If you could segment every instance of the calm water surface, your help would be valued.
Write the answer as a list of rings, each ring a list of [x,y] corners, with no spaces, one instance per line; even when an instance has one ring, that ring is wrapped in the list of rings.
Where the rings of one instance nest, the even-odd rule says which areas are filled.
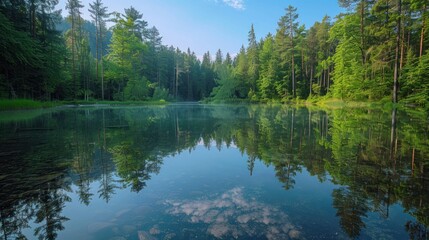
[[[190,104],[178,105],[116,108],[90,108],[60,109],[44,112],[1,113],[0,118],[0,239],[140,239],[374,239],[428,239],[429,213],[429,132],[427,118],[406,112],[386,112],[346,109],[329,112],[281,106],[217,106]]]

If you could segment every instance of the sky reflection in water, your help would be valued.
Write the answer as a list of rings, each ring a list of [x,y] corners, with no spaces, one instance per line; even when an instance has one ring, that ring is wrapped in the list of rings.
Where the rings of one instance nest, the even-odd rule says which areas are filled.
[[[332,238],[389,239],[424,238],[427,234],[428,199],[427,182],[427,129],[423,128],[424,122],[405,113],[395,114],[357,110],[340,110],[329,113],[284,107],[179,105],[152,107],[58,110],[25,120],[0,122],[2,128],[0,159],[3,167],[0,171],[1,199],[1,237],[8,239],[25,235],[29,240],[41,237],[48,239],[214,239],[218,238],[263,239],[303,239]],[[401,120],[392,125],[392,116]]]

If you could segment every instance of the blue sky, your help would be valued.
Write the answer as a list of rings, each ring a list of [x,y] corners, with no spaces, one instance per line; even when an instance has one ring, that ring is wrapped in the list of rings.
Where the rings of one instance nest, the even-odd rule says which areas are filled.
[[[149,26],[156,26],[163,38],[163,45],[172,45],[186,51],[188,47],[199,57],[209,50],[213,57],[217,49],[221,49],[224,55],[228,52],[234,55],[239,51],[241,45],[247,45],[247,35],[253,22],[257,39],[265,37],[269,32],[275,33],[278,20],[283,16],[288,5],[298,8],[299,22],[309,28],[317,21],[321,21],[325,14],[333,18],[343,10],[338,5],[337,0],[103,0],[109,11],[117,11],[122,13],[124,9],[132,6],[143,13],[143,18],[148,22]],[[82,11],[85,19],[90,19],[87,9],[91,0],[81,0],[85,6]],[[63,9],[63,14],[66,14],[65,5],[66,0],[60,0],[59,8]]]

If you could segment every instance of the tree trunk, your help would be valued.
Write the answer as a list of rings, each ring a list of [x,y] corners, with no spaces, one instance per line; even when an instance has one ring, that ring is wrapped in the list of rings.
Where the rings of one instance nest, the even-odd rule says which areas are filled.
[[[390,148],[390,157],[392,161],[396,161],[395,153],[395,149],[396,131],[396,120],[397,110],[395,107],[392,111],[391,122],[391,131]]]
[[[34,39],[36,35],[36,8],[34,0],[31,0],[30,13],[30,17],[31,21],[30,25],[31,35]]]
[[[313,73],[313,66],[311,66],[310,68],[310,72],[309,87],[310,91],[309,93],[311,97],[312,95],[312,87]]]
[[[403,24],[403,29],[402,29],[400,45],[401,46],[400,49],[400,60],[399,69],[402,70],[403,66],[404,53],[405,49],[405,24]]]
[[[190,101],[192,97],[191,98],[192,92],[192,90],[190,78],[190,73],[188,70],[187,74],[187,78],[188,92],[187,97],[188,101]]]
[[[177,101],[178,93],[178,83],[179,73],[179,69],[178,62],[176,62],[176,66],[175,79],[175,97]]]
[[[74,92],[73,94],[76,99],[77,84],[76,81],[75,60],[76,51],[75,46],[75,24],[74,17],[72,14],[71,19],[71,32],[72,30],[71,36],[72,54],[72,76],[73,88]]]
[[[326,92],[328,92],[330,87],[330,67],[328,63],[327,74],[327,88]]]
[[[294,53],[294,40],[293,42],[294,35],[292,18],[291,16],[290,29],[290,38],[291,42],[292,58],[292,64],[291,68],[292,72],[292,82],[293,98],[297,97],[296,96],[295,78],[295,70]]]
[[[294,65],[295,67],[294,63],[294,59],[293,46],[292,48],[292,67],[291,65],[292,69],[292,84],[293,94],[293,98],[297,97],[296,96],[295,80],[295,72]]]
[[[304,51],[302,47],[301,52],[301,64],[300,69],[301,69],[300,73],[300,77],[301,81],[304,81]]]
[[[97,15],[95,20],[96,30],[96,81],[98,84],[99,74],[99,33],[100,31],[98,18]]]
[[[101,50],[100,59],[101,75],[101,79],[102,95],[102,100],[104,100],[104,76],[103,59],[103,37],[102,30],[100,27],[100,36],[101,42],[100,40]]]
[[[425,15],[426,9],[426,4],[424,4],[422,11],[422,24],[420,40],[420,45],[419,58],[421,58],[423,54],[423,50],[424,36],[425,32],[426,28],[425,30],[426,19]]]
[[[401,20],[402,8],[401,10],[402,4],[402,0],[398,0],[398,11],[397,30],[396,42],[395,57],[394,75],[393,92],[393,102],[396,103],[398,102],[398,92],[399,84],[398,80],[399,76],[399,68],[400,52],[399,54],[400,48],[401,28]]]
[[[365,4],[365,0],[361,0],[360,18],[360,23],[361,41],[361,48],[362,60],[362,64],[365,65],[365,46],[364,29],[364,24]]]
[[[290,137],[290,148],[293,149],[293,144],[294,128],[294,123],[295,113],[295,109],[292,109],[291,112],[291,122]]]

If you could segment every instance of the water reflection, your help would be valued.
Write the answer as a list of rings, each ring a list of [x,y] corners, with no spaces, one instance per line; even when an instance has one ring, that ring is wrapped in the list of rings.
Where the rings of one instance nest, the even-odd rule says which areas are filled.
[[[236,148],[247,157],[247,168],[249,176],[254,174],[256,161],[273,167],[276,177],[286,191],[292,191],[298,183],[297,178],[303,171],[307,171],[322,183],[331,182],[339,186],[331,192],[333,207],[339,224],[348,238],[386,237],[380,233],[363,233],[368,218],[374,213],[387,220],[392,206],[400,204],[405,212],[412,216],[414,220],[404,220],[403,229],[411,239],[427,239],[429,222],[429,147],[427,118],[404,112],[382,112],[358,109],[345,109],[326,112],[302,108],[246,106],[172,105],[163,107],[118,108],[62,110],[54,111],[35,118],[0,123],[2,133],[0,137],[0,226],[2,239],[28,238],[55,239],[69,219],[62,213],[74,188],[81,204],[88,206],[96,199],[102,199],[108,203],[114,198],[116,193],[125,189],[138,193],[142,192],[153,176],[161,172],[166,157],[178,156],[185,151],[192,152],[200,145],[222,151],[223,146]],[[191,198],[169,199],[165,202],[166,212],[177,217],[186,222],[206,225],[208,236],[219,238],[238,237],[269,238],[302,238],[312,236],[312,229],[302,229],[294,224],[288,215],[279,208],[252,198],[246,198],[241,187],[235,187],[219,194],[215,188],[212,197],[196,200]],[[31,225],[34,236],[23,234]],[[139,232],[147,238],[155,234]]]

